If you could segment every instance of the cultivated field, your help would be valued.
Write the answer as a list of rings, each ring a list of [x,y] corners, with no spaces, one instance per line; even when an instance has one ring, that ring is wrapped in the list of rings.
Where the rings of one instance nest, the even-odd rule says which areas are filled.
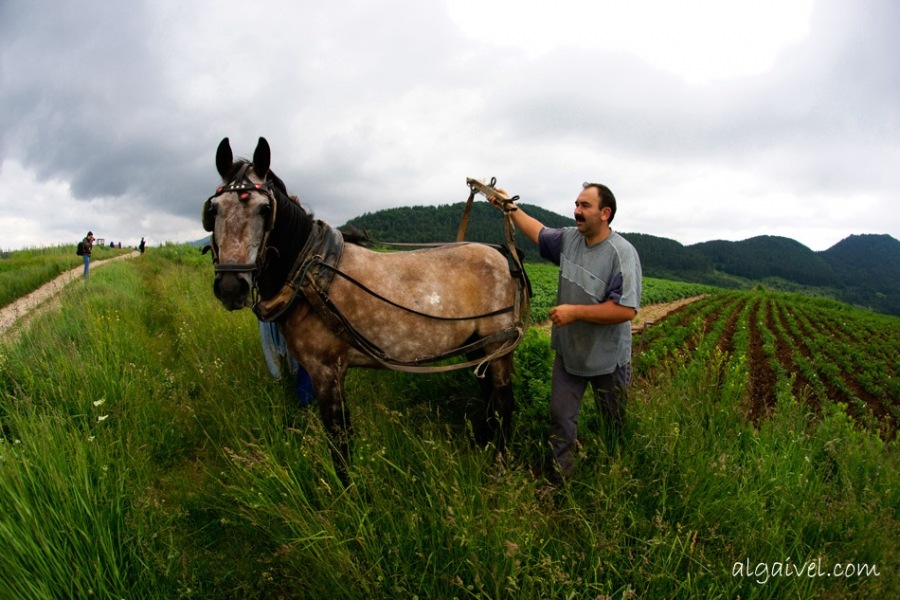
[[[556,492],[539,476],[546,458],[546,423],[552,353],[545,330],[533,327],[518,350],[513,452],[505,462],[472,444],[465,418],[479,410],[476,381],[466,372],[425,376],[353,370],[346,383],[356,434],[351,487],[344,489],[336,478],[317,413],[295,407],[291,382],[273,380],[266,372],[255,319],[250,312],[226,313],[212,296],[210,259],[188,246],[168,246],[110,265],[62,291],[58,308],[43,312],[0,349],[0,598],[892,598],[900,596],[900,469],[896,437],[899,320],[860,312],[839,304],[760,290],[739,293],[647,280],[645,303],[708,294],[637,333],[626,437],[611,439],[589,398],[583,403],[577,471],[571,484]],[[535,289],[534,320],[541,323],[553,300],[556,271],[550,266],[529,267]]]
[[[796,399],[818,412],[823,405],[842,403],[860,425],[881,433],[885,439],[892,439],[900,418],[900,319],[854,310],[837,302],[792,294],[758,293],[720,293],[688,305],[672,314],[661,324],[645,331],[638,339],[637,370],[652,376],[660,362],[690,360],[699,353],[702,357],[713,349],[728,357],[731,364],[747,363],[746,408],[749,417],[757,423],[774,412],[780,403]]]

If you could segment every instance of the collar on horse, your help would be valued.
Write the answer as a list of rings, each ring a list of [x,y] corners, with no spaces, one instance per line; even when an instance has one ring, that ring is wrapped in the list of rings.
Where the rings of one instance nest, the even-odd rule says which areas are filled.
[[[299,254],[292,269],[280,291],[274,297],[264,300],[260,299],[252,306],[259,320],[276,321],[286,314],[301,294],[332,331],[346,340],[354,347],[388,369],[410,372],[440,372],[475,366],[480,377],[489,362],[512,351],[522,339],[524,329],[516,327],[501,331],[464,346],[438,355],[421,357],[412,361],[400,361],[389,356],[385,351],[355,328],[329,296],[329,289],[335,276],[341,277],[371,296],[407,312],[428,318],[442,320],[473,320],[521,310],[520,303],[484,314],[460,317],[442,317],[423,313],[400,305],[377,293],[338,268],[344,246],[343,234],[321,221],[316,221],[305,245]],[[480,350],[491,344],[501,344],[500,348],[484,357],[444,366],[433,366],[443,360]]]
[[[298,254],[293,267],[280,291],[271,298],[264,300],[259,298],[252,307],[258,318],[264,321],[275,321],[282,317],[293,305],[299,293],[303,292],[308,299],[327,293],[343,253],[344,243],[342,233],[320,220],[313,222],[311,231],[303,248]]]

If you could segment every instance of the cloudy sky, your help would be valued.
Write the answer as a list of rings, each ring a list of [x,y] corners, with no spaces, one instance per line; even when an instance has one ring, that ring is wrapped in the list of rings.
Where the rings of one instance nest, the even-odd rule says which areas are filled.
[[[569,216],[583,180],[609,184],[620,201],[614,229],[668,237],[687,244],[716,239],[740,240],[762,234],[787,236],[820,251],[855,233],[886,233],[900,239],[900,3],[889,0],[634,0],[628,1],[360,0],[206,1],[0,0],[0,249],[74,243],[90,228],[100,237],[133,245],[144,235],[151,244],[201,239],[200,206],[218,183],[213,159],[218,142],[228,135],[237,156],[251,156],[260,135],[272,146],[272,168],[316,215],[338,226],[360,214],[398,205],[435,205],[464,201],[467,177],[497,177],[500,185],[528,202]]]

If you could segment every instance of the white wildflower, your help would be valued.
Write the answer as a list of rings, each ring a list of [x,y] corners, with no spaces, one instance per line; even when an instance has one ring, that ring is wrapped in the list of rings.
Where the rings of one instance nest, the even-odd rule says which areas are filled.
[[[98,422],[101,422],[105,420],[109,417],[108,413],[107,415],[98,416],[97,419]]]

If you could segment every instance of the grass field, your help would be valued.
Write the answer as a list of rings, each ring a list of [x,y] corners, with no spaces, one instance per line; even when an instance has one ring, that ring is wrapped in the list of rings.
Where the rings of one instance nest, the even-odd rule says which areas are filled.
[[[62,273],[83,264],[83,257],[76,255],[76,244],[36,248],[3,253],[3,257],[0,261],[0,308],[33,291]],[[131,252],[130,248],[117,249],[99,246],[95,246],[91,260],[102,260]]]
[[[630,394],[627,441],[608,447],[594,403],[583,404],[576,477],[567,488],[553,494],[538,476],[545,454],[551,352],[546,334],[533,328],[518,349],[513,454],[504,464],[471,443],[465,417],[477,411],[477,384],[468,372],[425,376],[353,370],[346,384],[356,431],[351,487],[344,489],[336,478],[318,415],[294,406],[289,383],[273,380],[265,370],[255,319],[250,312],[228,313],[213,299],[209,259],[190,246],[167,246],[95,272],[87,284],[68,287],[58,310],[47,312],[0,349],[0,578],[1,598],[838,598],[893,598],[898,596],[900,480],[896,435],[885,423],[896,414],[896,354],[866,345],[875,330],[887,341],[900,339],[900,319],[878,318],[839,305],[763,291],[716,294],[654,325],[635,339],[636,380]],[[551,273],[531,278],[546,296],[556,282]],[[826,364],[836,365],[846,389],[830,378]],[[768,365],[772,386],[757,382],[762,365]],[[880,400],[883,412],[872,411],[863,391]],[[857,376],[865,357],[877,367]],[[828,338],[841,340],[842,350],[830,350]]]

